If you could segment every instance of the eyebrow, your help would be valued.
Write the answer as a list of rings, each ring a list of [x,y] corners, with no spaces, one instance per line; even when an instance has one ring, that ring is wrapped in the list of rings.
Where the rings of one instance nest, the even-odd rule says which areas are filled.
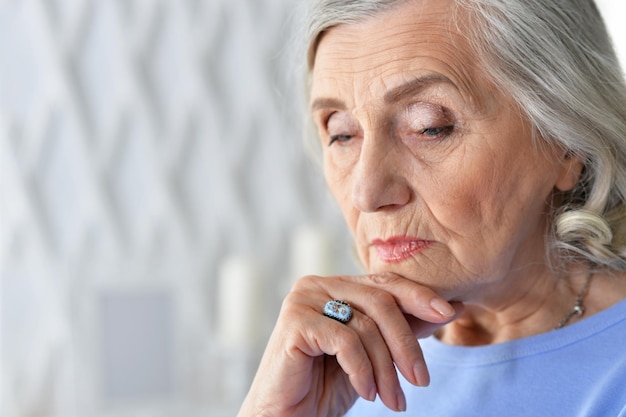
[[[442,75],[436,74],[430,74],[424,76],[418,77],[396,87],[385,93],[384,100],[387,103],[392,103],[406,97],[412,97],[431,85],[443,83],[455,86],[455,84],[448,78]]]
[[[341,110],[345,110],[346,106],[344,102],[338,99],[322,97],[323,98],[318,98],[313,101],[311,106],[311,110],[315,111],[315,110],[327,108],[336,108]]]
[[[428,74],[430,75],[421,76],[413,79],[392,89],[385,93],[383,98],[386,103],[392,103],[407,97],[413,97],[426,88],[434,84],[445,83],[456,87],[456,85],[448,78],[442,75],[434,74]],[[345,103],[339,99],[326,97],[322,97],[314,100],[311,105],[311,110],[313,111],[325,108],[336,108],[342,110],[346,109]]]

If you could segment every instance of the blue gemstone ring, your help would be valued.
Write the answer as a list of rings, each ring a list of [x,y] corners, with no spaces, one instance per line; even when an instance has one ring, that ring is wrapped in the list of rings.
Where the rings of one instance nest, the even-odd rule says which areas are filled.
[[[347,323],[352,317],[352,310],[348,303],[338,300],[330,300],[325,304],[323,314],[328,317],[334,319],[343,323]]]

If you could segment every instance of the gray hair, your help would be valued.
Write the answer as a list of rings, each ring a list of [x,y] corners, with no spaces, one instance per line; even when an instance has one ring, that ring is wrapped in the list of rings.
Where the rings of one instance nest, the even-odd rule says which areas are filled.
[[[576,188],[555,197],[548,251],[555,250],[560,262],[583,261],[598,267],[621,271],[626,270],[626,87],[623,74],[601,16],[593,0],[456,0],[457,11],[467,18],[456,20],[457,28],[465,34],[491,79],[500,90],[512,97],[533,125],[535,136],[552,146],[560,146],[584,162],[583,172]],[[308,74],[312,72],[318,42],[324,32],[337,24],[352,23],[379,14],[408,0],[317,0],[310,13],[308,40]]]

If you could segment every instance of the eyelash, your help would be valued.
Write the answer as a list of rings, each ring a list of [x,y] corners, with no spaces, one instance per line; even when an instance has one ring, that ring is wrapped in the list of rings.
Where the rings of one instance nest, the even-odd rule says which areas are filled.
[[[451,134],[454,129],[454,125],[447,125],[449,126],[435,127],[428,128],[421,130],[420,134],[429,136],[435,138],[444,138]],[[355,136],[352,135],[334,135],[330,137],[328,145],[329,146],[336,142],[346,142],[350,140]]]
[[[330,137],[330,142],[329,140],[328,146],[331,146],[333,143],[337,141],[342,142],[346,142],[350,140],[355,136],[352,135],[334,135]]]
[[[421,131],[420,133],[426,135],[433,137],[442,138],[447,137],[454,129],[454,125],[449,125],[447,126],[427,128]]]

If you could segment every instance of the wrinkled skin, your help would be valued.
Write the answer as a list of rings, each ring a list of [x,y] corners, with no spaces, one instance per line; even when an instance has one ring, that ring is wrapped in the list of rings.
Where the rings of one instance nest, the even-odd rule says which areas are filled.
[[[325,178],[353,234],[359,256],[369,275],[350,277],[306,277],[299,280],[285,300],[256,377],[238,416],[342,416],[359,396],[372,401],[377,394],[390,409],[403,410],[406,405],[394,366],[409,382],[419,386],[428,385],[428,373],[416,337],[426,337],[445,324],[438,334],[445,342],[465,344],[493,343],[545,331],[566,311],[573,286],[553,275],[545,261],[545,233],[549,223],[548,208],[554,190],[570,190],[578,179],[583,164],[560,149],[534,146],[531,127],[511,100],[499,93],[484,75],[465,40],[451,25],[451,0],[415,0],[362,22],[331,28],[322,38],[316,54],[311,94],[311,108],[323,149]],[[328,299],[347,299],[356,311],[353,319],[346,325],[323,316],[320,311]],[[544,300],[549,296],[556,300],[547,308]],[[575,270],[576,283],[583,272]]]
[[[404,395],[400,387],[394,364],[407,380],[416,385],[428,385],[429,377],[417,339],[429,335],[441,324],[448,322],[463,309],[459,304],[451,306],[431,290],[408,279],[392,274],[382,274],[351,277],[306,277],[298,281],[284,302],[275,328],[267,347],[252,388],[239,416],[338,416],[344,414],[359,395],[371,401],[378,395],[389,408],[400,411],[405,408]],[[321,307],[330,299],[349,299],[354,312],[353,317],[346,325],[321,315]]]

